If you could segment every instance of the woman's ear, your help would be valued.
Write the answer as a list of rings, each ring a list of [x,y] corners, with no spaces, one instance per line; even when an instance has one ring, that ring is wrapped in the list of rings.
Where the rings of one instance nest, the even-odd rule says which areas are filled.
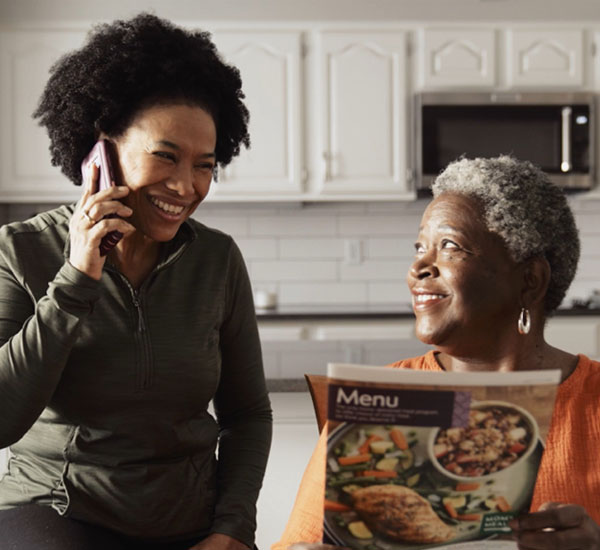
[[[523,285],[521,293],[522,306],[529,309],[535,305],[542,304],[545,298],[550,281],[551,270],[548,262],[544,256],[537,256],[525,262],[523,273]]]

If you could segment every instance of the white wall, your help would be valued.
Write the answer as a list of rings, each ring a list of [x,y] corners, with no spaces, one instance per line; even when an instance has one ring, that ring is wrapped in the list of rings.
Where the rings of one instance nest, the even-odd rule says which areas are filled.
[[[574,20],[587,21],[600,19],[600,6],[598,0],[487,0],[168,0],[81,0],[4,0],[0,5],[0,24],[11,24],[21,21],[31,22],[111,20],[120,17],[126,17],[143,10],[151,10],[161,16],[183,21],[229,20],[248,21],[301,20],[334,21],[340,20],[373,21],[427,20],[431,21],[524,20],[536,20],[555,21]]]
[[[278,292],[280,304],[294,305],[315,303],[338,304],[382,304],[410,302],[405,282],[405,276],[414,255],[414,245],[421,216],[428,200],[420,200],[415,202],[318,204],[274,207],[230,206],[206,204],[197,209],[196,218],[208,225],[222,229],[235,237],[246,260],[255,290],[260,288]],[[582,243],[582,255],[577,274],[564,303],[570,306],[572,298],[585,299],[593,290],[600,288],[600,200],[580,200],[573,198],[571,202],[579,229]],[[364,259],[359,265],[348,265],[344,258],[346,240],[360,240]]]
[[[366,305],[410,302],[404,278],[412,259],[420,218],[428,201],[423,199],[415,202],[360,203],[331,203],[263,205],[247,204],[201,204],[194,216],[198,220],[232,235],[240,247],[246,261],[254,289],[263,289],[277,292],[280,305],[316,304],[362,304]],[[573,298],[583,299],[600,286],[600,200],[581,200],[575,195],[571,202],[581,234],[582,255],[577,275],[564,304],[569,306]],[[34,212],[46,209],[51,205],[4,205],[0,210],[0,223],[27,217]],[[347,240],[357,240],[361,243],[363,260],[359,265],[349,265],[344,259]]]

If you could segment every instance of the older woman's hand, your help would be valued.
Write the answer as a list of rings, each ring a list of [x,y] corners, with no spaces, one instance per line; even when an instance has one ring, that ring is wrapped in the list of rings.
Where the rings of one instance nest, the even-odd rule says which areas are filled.
[[[511,525],[520,550],[600,550],[600,528],[583,507],[577,505],[556,503],[544,503],[537,512],[531,513],[511,521]]]
[[[99,247],[102,238],[111,231],[119,231],[124,235],[134,232],[134,227],[121,218],[131,216],[132,209],[118,201],[129,193],[129,188],[125,186],[116,186],[94,193],[98,185],[99,169],[93,164],[88,181],[84,182],[85,188],[79,207],[75,211],[69,223],[70,237],[70,253],[69,260],[72,265],[80,271],[97,280],[101,277],[103,267],[106,257],[100,255]],[[108,218],[103,218],[111,214],[115,214],[120,217]]]

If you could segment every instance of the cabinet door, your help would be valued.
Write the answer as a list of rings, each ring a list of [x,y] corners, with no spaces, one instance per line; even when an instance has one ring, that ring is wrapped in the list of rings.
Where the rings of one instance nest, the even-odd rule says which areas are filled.
[[[421,43],[420,81],[423,88],[431,88],[461,86],[468,87],[493,87],[496,83],[496,43],[494,30],[450,29],[424,29],[421,34]]]
[[[280,539],[292,509],[301,479],[318,439],[318,428],[310,394],[306,392],[270,393],[273,412],[273,439],[263,484],[257,504],[257,521],[256,546],[262,550],[268,550],[272,544]]]
[[[32,116],[49,75],[49,68],[63,53],[81,46],[85,36],[84,31],[0,31],[0,118],[3,122],[0,126],[0,202],[66,202],[77,199],[81,191],[62,175],[59,169],[51,165],[48,138],[45,130],[39,126]]]
[[[227,61],[236,66],[240,70],[246,105],[250,113],[249,129],[252,148],[243,151],[220,175],[219,181],[213,185],[212,194],[216,198],[224,196],[239,198],[262,196],[293,195],[302,192],[301,106],[300,72],[301,46],[301,33],[294,31],[277,32],[259,31],[217,31],[212,35],[216,45]]]
[[[320,87],[318,96],[321,103],[319,122],[320,152],[322,156],[321,173],[317,176],[316,189],[317,194],[334,196],[355,195],[369,197],[380,195],[401,195],[407,192],[406,172],[407,124],[405,77],[406,54],[405,35],[401,32],[384,31],[376,32],[339,32],[330,31],[319,34]]]
[[[540,86],[562,88],[576,88],[584,85],[584,40],[583,31],[562,29],[544,30],[520,29],[509,31],[507,37],[508,55],[507,53],[508,85],[516,87]]]
[[[1,479],[8,469],[9,452],[7,448],[3,449],[0,449],[0,479]]]

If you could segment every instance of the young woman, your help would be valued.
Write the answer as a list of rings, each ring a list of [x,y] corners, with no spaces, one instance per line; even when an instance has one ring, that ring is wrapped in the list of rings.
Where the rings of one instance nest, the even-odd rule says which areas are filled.
[[[0,447],[11,446],[9,473],[0,481],[0,530],[4,547],[14,550],[125,549],[240,550],[253,546],[257,499],[267,459],[271,434],[271,409],[266,389],[250,284],[240,252],[230,237],[189,218],[207,194],[218,165],[227,165],[249,139],[239,71],[223,63],[206,33],[186,31],[152,15],[144,15],[98,27],[82,48],[56,63],[35,115],[50,132],[52,159],[75,184],[82,184],[80,165],[99,138],[107,140],[113,158],[115,186],[98,191],[98,169],[91,170],[80,201],[1,228],[0,242]],[[100,252],[101,239],[114,230],[122,235],[116,246],[105,255]],[[207,410],[213,400],[215,416]]]

